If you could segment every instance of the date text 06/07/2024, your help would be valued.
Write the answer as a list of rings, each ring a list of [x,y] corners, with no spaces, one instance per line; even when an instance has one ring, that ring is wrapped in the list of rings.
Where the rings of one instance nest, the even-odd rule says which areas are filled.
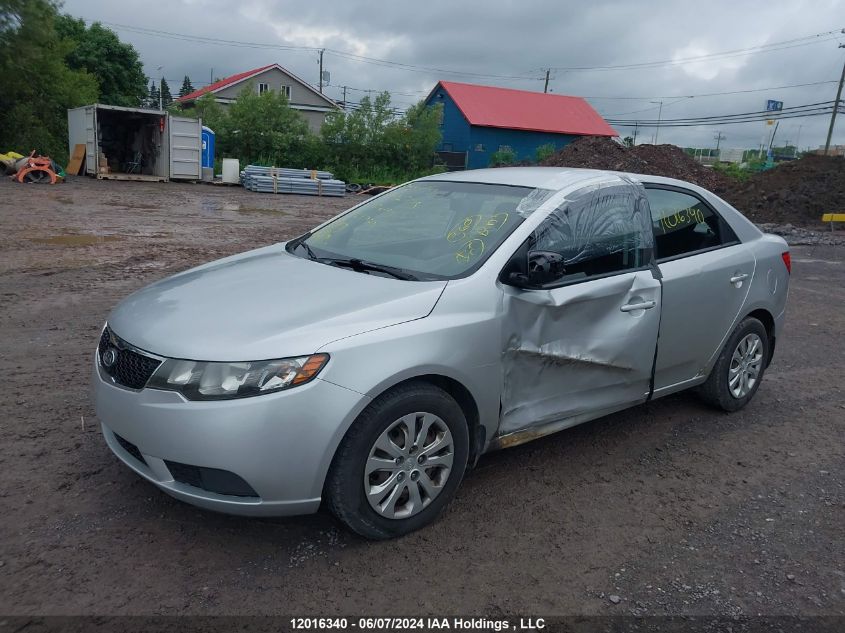
[[[355,629],[363,631],[446,630],[481,631],[525,630],[541,630],[545,628],[544,618],[519,618],[515,623],[505,619],[472,618],[454,617],[361,617],[356,619],[319,617],[295,617],[290,620],[293,630],[342,630]]]

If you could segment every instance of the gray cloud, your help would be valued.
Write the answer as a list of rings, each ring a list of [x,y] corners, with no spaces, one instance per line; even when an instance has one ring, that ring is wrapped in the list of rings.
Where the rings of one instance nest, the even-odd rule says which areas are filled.
[[[349,85],[348,100],[357,101],[368,91],[390,90],[396,106],[404,108],[422,98],[439,78],[541,91],[544,68],[609,66],[696,56],[752,47],[845,27],[845,0],[794,0],[762,4],[720,0],[705,2],[626,2],[621,0],[504,2],[441,0],[387,3],[330,1],[307,3],[284,0],[247,0],[236,3],[220,0],[148,0],[142,3],[119,3],[96,0],[66,0],[64,11],[86,19],[215,38],[282,45],[321,47],[413,65],[475,74],[447,74],[364,63],[326,52],[324,63],[332,78],[326,94],[340,99],[342,85]],[[746,90],[838,79],[845,53],[834,40],[781,50],[696,63],[643,69],[596,71],[552,70],[551,90],[558,93],[586,96],[605,117],[656,119],[658,106],[649,102],[660,97]],[[158,77],[158,65],[175,91],[186,73],[198,86],[220,77],[278,61],[309,82],[317,83],[317,54],[312,51],[267,49],[204,44],[135,33],[115,27],[121,38],[137,47],[149,76]],[[679,100],[664,99],[663,119],[759,111],[767,99],[780,99],[788,106],[834,99],[835,84]],[[712,147],[717,130],[726,136],[723,147],[748,147],[759,143],[764,131],[762,122],[709,127],[660,129],[660,141]],[[784,120],[779,127],[777,141],[796,141],[800,130],[801,147],[821,145],[827,130],[827,116]],[[835,133],[835,142],[845,143],[845,120]],[[654,128],[640,129],[640,139],[650,139]],[[639,101],[604,97],[643,97]]]

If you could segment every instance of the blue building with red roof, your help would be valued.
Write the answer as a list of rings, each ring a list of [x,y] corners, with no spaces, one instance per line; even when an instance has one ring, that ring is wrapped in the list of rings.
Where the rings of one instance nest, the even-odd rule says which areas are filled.
[[[488,167],[496,151],[512,151],[518,161],[535,159],[537,148],[550,144],[559,149],[581,136],[597,136],[614,137],[619,135],[584,98],[454,82],[439,81],[426,99],[426,105],[443,104],[443,113],[441,125],[442,139],[438,150],[451,169]]]

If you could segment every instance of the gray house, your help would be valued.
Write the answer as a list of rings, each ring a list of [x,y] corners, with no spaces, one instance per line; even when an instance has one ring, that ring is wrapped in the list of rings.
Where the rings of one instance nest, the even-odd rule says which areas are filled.
[[[206,93],[213,93],[217,102],[224,105],[232,103],[246,86],[251,84],[254,90],[260,94],[269,90],[285,92],[292,108],[299,111],[307,121],[312,131],[319,132],[327,113],[341,109],[336,103],[309,84],[278,64],[272,64],[263,67],[232,75],[177,99],[178,103],[188,105]]]

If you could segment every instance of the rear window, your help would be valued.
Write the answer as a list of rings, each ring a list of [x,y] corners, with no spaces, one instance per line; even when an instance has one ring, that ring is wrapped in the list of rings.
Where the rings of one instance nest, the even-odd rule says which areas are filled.
[[[655,236],[656,258],[661,259],[672,258],[714,248],[737,241],[736,236],[730,228],[713,209],[699,198],[690,194],[672,190],[655,188],[647,188],[646,193],[650,203],[653,231]]]

